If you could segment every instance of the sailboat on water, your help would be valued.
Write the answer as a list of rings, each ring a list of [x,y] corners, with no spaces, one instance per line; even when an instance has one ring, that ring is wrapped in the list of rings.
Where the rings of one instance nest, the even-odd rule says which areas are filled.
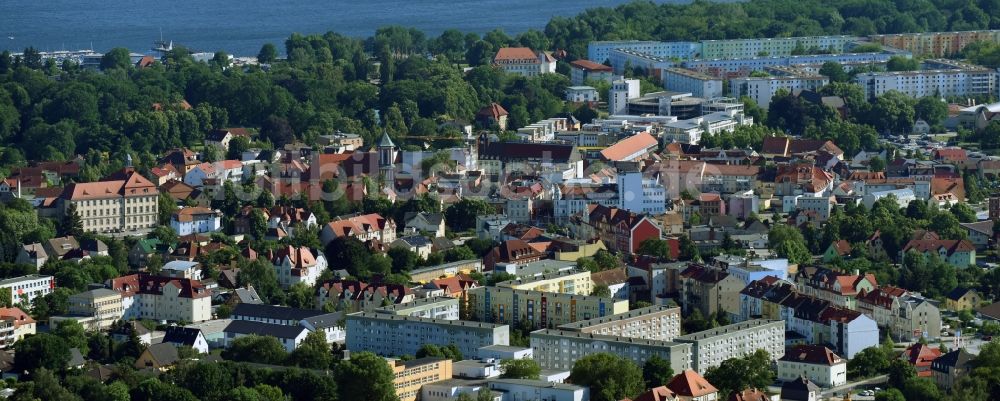
[[[10,40],[14,40],[15,38],[15,37],[13,33],[11,33],[8,35],[8,39]]]

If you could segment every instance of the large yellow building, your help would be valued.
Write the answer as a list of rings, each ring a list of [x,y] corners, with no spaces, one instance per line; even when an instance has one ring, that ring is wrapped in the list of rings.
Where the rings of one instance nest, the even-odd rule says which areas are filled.
[[[88,329],[104,329],[111,326],[112,323],[122,318],[124,314],[124,310],[121,296],[118,292],[107,289],[94,289],[70,296],[68,299],[68,311],[71,315],[78,316],[84,316],[93,318],[83,325]]]
[[[536,328],[550,328],[578,321],[624,313],[629,310],[629,304],[627,300],[561,293],[533,291],[499,287],[480,287],[468,290],[469,302],[472,318],[479,321],[506,324],[516,326],[524,322]]]
[[[589,271],[574,271],[562,271],[498,283],[497,287],[534,291],[582,295],[590,295],[593,290],[593,282]]]
[[[60,197],[64,215],[74,206],[82,224],[82,229],[87,232],[110,232],[118,230],[130,231],[157,227],[158,221],[158,191],[155,185],[129,167],[126,168],[99,182],[75,183],[67,186]]]
[[[386,359],[394,373],[394,387],[397,395],[401,401],[415,401],[420,393],[421,387],[426,384],[452,379],[452,363],[451,359],[429,357],[407,361],[403,361],[395,359]]]

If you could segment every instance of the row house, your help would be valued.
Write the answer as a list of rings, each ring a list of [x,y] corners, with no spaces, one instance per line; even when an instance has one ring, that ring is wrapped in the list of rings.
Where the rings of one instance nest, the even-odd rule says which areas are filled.
[[[787,345],[808,344],[826,345],[849,359],[865,348],[878,345],[879,331],[876,321],[861,312],[835,305],[829,301],[806,295],[799,292],[793,284],[772,277],[752,282],[740,292],[740,315],[735,318],[739,321],[762,318],[784,320],[788,331],[796,334],[792,337],[786,336]]]
[[[821,267],[808,266],[800,269],[795,279],[799,289],[803,294],[829,301],[835,305],[851,309],[857,309],[857,299],[859,295],[876,289],[878,285],[873,274],[847,274]]]
[[[370,284],[354,280],[347,280],[335,279],[321,282],[317,284],[315,292],[317,304],[320,308],[330,304],[335,310],[348,312],[373,311],[377,308],[392,305],[405,304],[415,300],[416,296],[413,290],[402,285],[394,284],[374,283]]]
[[[575,216],[571,223],[571,231],[575,231],[579,239],[599,238],[605,242],[608,249],[612,251],[632,254],[637,252],[642,242],[652,239],[659,240],[662,236],[662,229],[652,221],[649,217],[625,210],[598,205],[588,205],[588,212],[581,216]]]
[[[941,321],[940,310],[933,302],[897,287],[883,287],[868,292],[858,297],[858,310],[874,318],[878,326],[888,331],[890,335],[898,341],[915,341],[920,338],[938,338],[941,333]]]

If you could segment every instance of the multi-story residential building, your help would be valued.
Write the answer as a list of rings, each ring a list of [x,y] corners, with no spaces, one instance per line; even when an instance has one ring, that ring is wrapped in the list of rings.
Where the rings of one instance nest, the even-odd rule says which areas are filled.
[[[899,341],[912,341],[922,338],[938,338],[941,333],[941,321],[940,310],[931,302],[924,298],[895,287],[884,287],[867,292],[856,301],[858,310],[873,317],[879,326],[888,330],[888,334]]]
[[[691,359],[692,345],[687,343],[640,339],[554,329],[542,329],[531,333],[531,346],[534,360],[544,369],[570,370],[576,361],[588,355],[601,352],[614,354],[634,362],[641,367],[650,356],[656,355],[669,362],[673,370],[678,371],[691,368]]]
[[[589,81],[606,81],[610,82],[614,76],[612,67],[584,59],[580,59],[570,62],[571,74],[571,83],[574,85],[584,85]]]
[[[802,196],[797,198],[796,206],[796,210],[800,213],[810,214],[812,221],[824,222],[828,220],[836,203],[836,198],[831,195],[826,196]]]
[[[517,326],[524,322],[533,327],[554,327],[573,322],[623,313],[628,311],[628,301],[602,297],[520,290],[497,287],[481,287],[468,290],[469,304],[472,319],[487,322],[493,322]]]
[[[650,239],[661,239],[663,230],[645,215],[622,209],[590,204],[582,216],[571,217],[571,232],[575,232],[577,239],[599,239],[604,241],[608,249],[617,252],[636,253],[643,241]]]
[[[703,98],[714,98],[723,96],[723,83],[722,79],[698,72],[681,68],[667,68],[663,70],[660,76],[666,90],[684,93],[691,93],[693,96]]]
[[[884,64],[893,56],[911,57],[907,51],[886,51],[872,53],[845,53],[790,56],[779,56],[719,59],[701,59],[684,61],[681,66],[685,68],[701,72],[710,75],[722,77],[747,77],[754,71],[761,71],[768,67],[791,66],[806,64],[821,64],[827,62],[835,62],[841,64]]]
[[[15,305],[30,305],[35,298],[44,296],[52,292],[55,288],[54,276],[50,276],[34,274],[1,280],[0,281],[0,297],[4,297],[8,304]]]
[[[620,75],[626,75],[626,68],[632,68],[630,72],[636,72],[651,77],[659,77],[663,69],[675,67],[679,62],[669,58],[632,50],[619,48],[610,51],[608,58],[615,74]]]
[[[602,63],[609,60],[612,50],[619,49],[624,49],[652,55],[657,57],[679,59],[689,59],[698,57],[701,50],[701,44],[698,42],[671,42],[649,41],[627,40],[620,40],[618,41],[593,41],[588,44],[588,59],[600,63]]]
[[[414,301],[416,297],[413,290],[404,285],[379,283],[366,283],[354,280],[333,279],[321,282],[316,285],[317,306],[329,305],[335,309],[342,310],[347,312],[370,311],[380,307],[397,304],[403,304]]]
[[[192,322],[198,322],[211,319],[211,291],[200,282],[196,280],[156,276],[140,273],[111,279],[106,283],[108,288],[121,294],[124,313],[123,319],[145,319]]]
[[[958,55],[967,45],[977,42],[1000,42],[1000,30],[980,30],[976,31],[940,32],[907,33],[871,35],[867,38],[876,43],[911,52],[916,55],[936,57],[950,57]]]
[[[628,101],[640,97],[640,84],[638,79],[622,79],[613,81],[609,93],[607,101],[609,114],[614,115],[628,114]]]
[[[951,389],[959,379],[971,372],[975,355],[969,353],[963,348],[943,354],[932,362],[931,368],[932,376],[939,387],[946,389]]]
[[[223,128],[210,131],[205,136],[205,145],[207,146],[211,145],[222,149],[223,153],[229,149],[229,145],[232,140],[238,137],[242,137],[249,140],[250,136],[250,132],[245,128]]]
[[[509,345],[509,326],[497,324],[459,320],[444,320],[405,316],[383,313],[361,312],[346,315],[347,338],[345,347],[352,352],[368,351],[385,356],[415,355],[422,345],[429,344],[447,346],[453,344],[465,355],[476,355],[480,347],[492,345]]]
[[[216,232],[222,229],[221,222],[222,214],[220,211],[202,207],[186,207],[171,214],[170,224],[171,228],[180,236]]]
[[[862,86],[868,99],[881,96],[890,91],[896,91],[915,98],[930,96],[939,97],[958,97],[997,96],[997,79],[995,71],[982,67],[968,67],[963,68],[888,72],[871,72],[855,75],[855,82]]]
[[[328,343],[343,343],[347,335],[340,321],[343,316],[343,312],[326,313],[320,310],[302,309],[261,304],[239,303],[233,310],[230,320],[237,321],[251,322],[264,325],[273,325],[303,328],[311,332],[316,331],[323,332]],[[298,331],[286,329],[271,329],[269,330],[290,335],[285,343],[286,347],[290,346],[294,347],[302,340],[298,338]],[[239,331],[235,334],[252,334],[252,326],[247,332]],[[240,330],[244,330],[244,326],[234,326]]]
[[[968,240],[975,246],[977,250],[984,250],[994,243],[994,236],[992,228],[993,224],[994,224],[992,220],[986,220],[970,223],[959,223],[966,231],[968,235]]]
[[[568,270],[526,277],[518,279],[497,283],[496,286],[498,287],[532,291],[582,295],[591,295],[594,285],[589,271],[573,270]]]
[[[854,310],[857,309],[857,299],[860,294],[873,291],[878,287],[874,274],[848,274],[822,267],[807,266],[800,269],[795,277],[800,293],[828,301],[835,305]]]
[[[922,254],[926,257],[932,255],[936,255],[940,260],[957,267],[964,268],[975,264],[976,254],[975,247],[967,240],[948,240],[937,239],[933,240],[912,240],[907,243],[900,252],[900,261],[904,258],[907,252],[914,252]]]
[[[531,77],[547,73],[556,73],[556,61],[551,54],[541,51],[535,51],[529,48],[513,48],[505,47],[499,49],[493,60],[493,65],[510,74],[515,74],[527,77]]]
[[[769,105],[773,96],[781,89],[791,93],[797,90],[817,90],[829,83],[829,79],[821,75],[789,75],[785,76],[751,77],[737,78],[730,81],[731,95],[738,98],[744,96],[749,97],[762,107]]]
[[[363,242],[371,240],[377,240],[384,244],[388,244],[395,240],[396,236],[396,225],[393,220],[384,218],[378,214],[372,213],[373,214],[358,215],[339,216],[324,226],[321,232],[321,239],[324,245],[328,244],[337,238],[342,237],[353,237]]]
[[[436,296],[438,297],[422,298],[411,302],[400,304],[393,304],[375,309],[375,313],[383,313],[406,316],[444,320],[458,320],[460,317],[460,299],[448,296]]]
[[[811,51],[820,51],[830,53],[841,53],[848,49],[848,44],[857,41],[858,37],[850,36],[812,36],[808,37],[766,38],[742,39],[706,40],[701,41],[701,58],[708,59],[721,59],[748,58],[766,56],[790,56],[796,54],[804,54]]]
[[[745,287],[744,281],[722,270],[702,265],[692,264],[678,275],[679,300],[683,308],[689,312],[698,309],[705,317],[719,313],[724,313],[728,315],[736,315],[740,310],[738,293]]]
[[[83,230],[87,232],[110,232],[114,230],[130,231],[157,227],[158,216],[158,191],[155,185],[130,167],[126,168],[98,182],[76,183],[66,186],[60,197],[63,214],[67,213],[71,207],[75,207],[76,214],[80,217]]]
[[[406,361],[391,359],[386,359],[393,372],[393,384],[396,394],[400,401],[416,401],[419,397],[423,385],[451,379],[453,375],[453,369],[452,360],[444,358],[429,357]]]
[[[737,358],[749,355],[759,349],[765,349],[774,360],[783,357],[785,350],[785,325],[784,321],[755,319],[700,332],[677,337],[673,341],[691,344],[691,369],[703,372],[712,367],[716,367],[725,360],[731,358]]]
[[[305,246],[297,247],[289,245],[272,252],[269,259],[276,271],[279,283],[285,288],[300,283],[313,288],[322,272],[327,269],[327,260],[321,252],[314,251]]]
[[[619,163],[617,177],[617,208],[650,215],[659,215],[666,212],[666,190],[662,182],[658,179],[645,177],[636,163]]]
[[[107,289],[101,288],[87,291],[73,295],[68,298],[68,311],[70,315],[85,317],[91,318],[81,321],[85,328],[93,330],[102,330],[109,327],[116,321],[121,319],[124,315],[124,309],[122,305],[122,297],[118,292]]]
[[[595,318],[557,326],[559,330],[574,331],[586,334],[594,334],[618,337],[663,341],[672,341],[680,335],[681,319],[680,308],[656,305],[633,310],[615,315]]]
[[[777,360],[777,379],[783,381],[792,381],[803,376],[820,386],[829,388],[839,386],[847,382],[847,361],[836,354],[827,347],[820,345],[798,345],[787,350],[784,356]]]
[[[665,142],[676,142],[690,144],[698,144],[702,136],[706,134],[713,135],[723,132],[733,131],[735,127],[753,125],[753,118],[746,116],[741,112],[734,110],[711,113],[696,117],[663,124],[663,138]]]
[[[210,180],[219,183],[226,181],[237,183],[243,179],[244,165],[238,160],[223,160],[212,163],[202,163],[195,166],[184,175],[184,183],[193,187],[199,188],[207,185]]]
[[[497,182],[505,181],[508,175],[514,173],[523,173],[535,175],[556,182],[566,179],[580,178],[583,174],[583,160],[575,146],[571,144],[557,143],[544,143],[519,141],[515,142],[494,140],[484,133],[479,137],[478,144],[479,165],[485,177]]]
[[[559,401],[585,401],[590,399],[590,387],[561,383],[556,383],[540,380],[518,379],[491,379],[487,381],[488,388],[479,391],[487,390],[501,395],[502,401],[521,401],[536,400]]]
[[[931,370],[933,361],[942,355],[942,351],[937,347],[933,347],[927,344],[915,343],[906,348],[897,358],[912,366],[916,371],[917,377],[932,377],[933,374]]]
[[[8,308],[0,308],[0,348],[9,348],[26,336],[35,334],[37,323],[33,318],[18,307],[10,307]]]

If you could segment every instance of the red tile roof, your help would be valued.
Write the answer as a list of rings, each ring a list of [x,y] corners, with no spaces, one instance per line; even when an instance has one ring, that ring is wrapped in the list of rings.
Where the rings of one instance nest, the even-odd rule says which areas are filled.
[[[693,370],[687,369],[674,377],[666,387],[678,395],[689,397],[700,397],[719,392],[714,386]]]
[[[591,72],[612,72],[614,68],[585,59],[580,59],[574,61],[570,63],[573,67]]]
[[[494,63],[501,61],[539,61],[539,57],[532,49],[524,47],[505,47],[499,49],[494,59]]]
[[[492,118],[496,120],[500,120],[500,117],[509,115],[509,112],[503,108],[500,104],[494,102],[478,111],[477,116],[482,116]]]
[[[827,365],[831,366],[837,364],[846,363],[846,361],[837,355],[827,347],[819,345],[798,345],[791,349],[787,350],[785,354],[780,360],[785,361],[802,363]]]
[[[952,255],[956,252],[967,252],[972,251],[976,248],[967,240],[910,240],[903,249],[904,253],[910,250],[914,250],[922,253],[930,251],[931,252],[935,252],[944,247],[948,256]]]

